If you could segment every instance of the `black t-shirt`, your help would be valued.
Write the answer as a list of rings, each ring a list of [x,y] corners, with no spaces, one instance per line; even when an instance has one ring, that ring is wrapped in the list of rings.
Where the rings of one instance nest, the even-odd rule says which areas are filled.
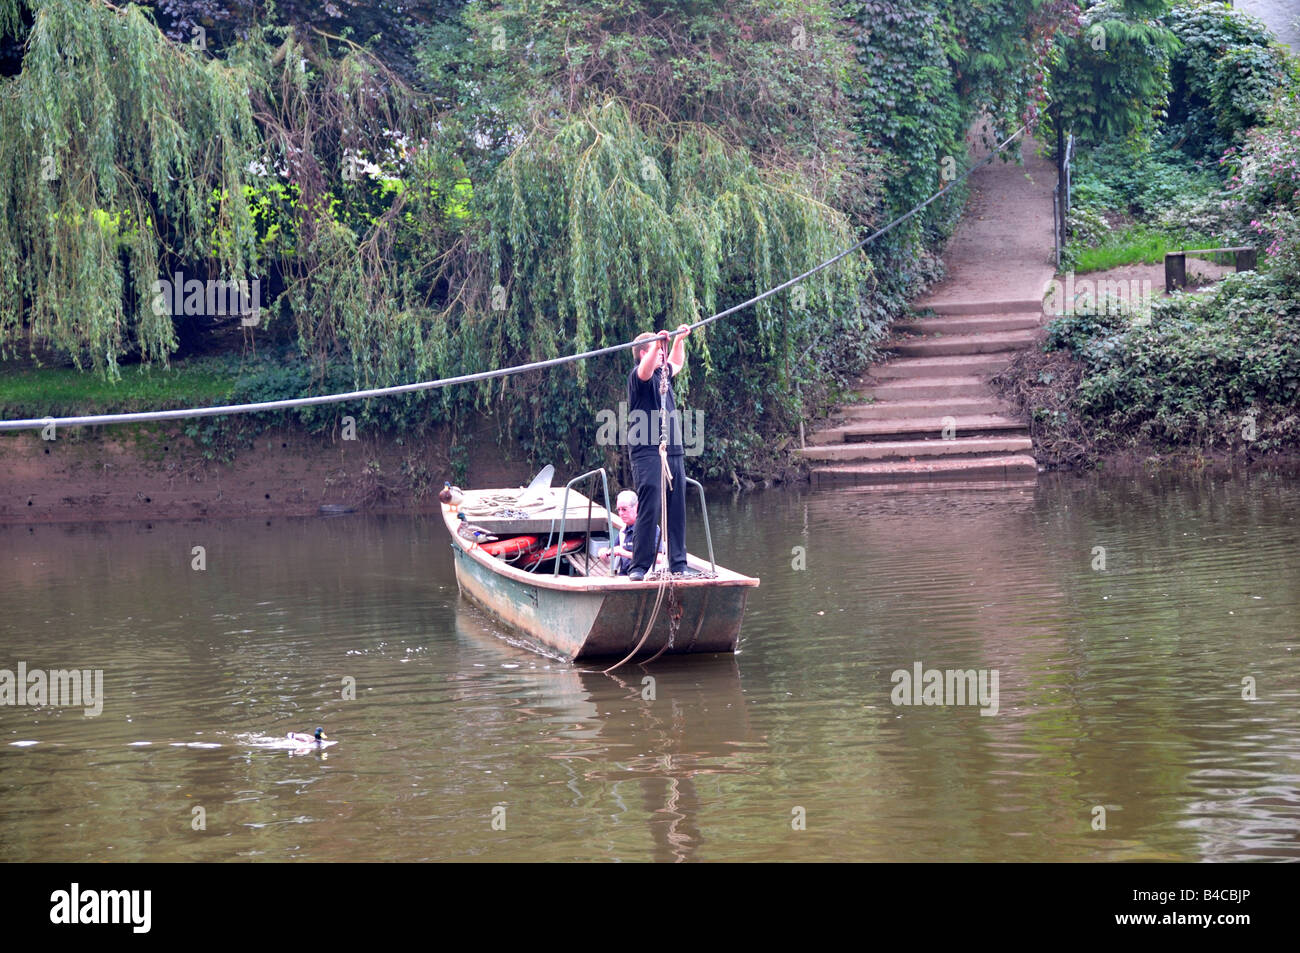
[[[641,381],[637,374],[637,366],[633,367],[628,378],[628,411],[627,438],[631,454],[635,457],[657,455],[661,430],[663,426],[659,388],[661,376],[670,365],[656,369],[649,381]],[[668,445],[668,453],[672,456],[684,455],[680,417],[676,410],[672,384],[670,379],[666,397]]]

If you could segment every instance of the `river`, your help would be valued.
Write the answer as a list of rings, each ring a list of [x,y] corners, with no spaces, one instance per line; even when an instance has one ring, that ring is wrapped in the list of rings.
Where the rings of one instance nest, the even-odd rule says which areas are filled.
[[[262,860],[1293,860],[1300,853],[1300,482],[1293,475],[1043,476],[1036,488],[926,492],[771,490],[711,501],[718,561],[758,577],[736,657],[667,660],[606,675],[527,652],[457,592],[446,535],[438,520],[364,517],[0,527],[0,670],[102,670],[101,713],[70,707],[0,706],[0,859],[7,861]],[[990,694],[945,704],[899,704],[902,679],[919,669],[975,671]],[[321,725],[335,746],[303,753],[275,747],[275,738]]]

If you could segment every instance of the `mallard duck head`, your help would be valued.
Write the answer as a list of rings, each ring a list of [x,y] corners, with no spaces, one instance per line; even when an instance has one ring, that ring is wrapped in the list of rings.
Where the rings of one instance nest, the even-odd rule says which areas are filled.
[[[314,734],[315,741],[319,742],[328,738],[324,735],[322,727],[318,726],[315,731],[315,736]]]

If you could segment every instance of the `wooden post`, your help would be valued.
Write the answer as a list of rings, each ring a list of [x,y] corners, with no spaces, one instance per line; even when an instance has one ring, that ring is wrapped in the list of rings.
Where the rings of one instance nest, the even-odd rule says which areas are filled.
[[[1235,256],[1235,264],[1237,272],[1246,271],[1253,271],[1256,267],[1257,255],[1256,248],[1242,248],[1237,250]]]
[[[1180,289],[1186,287],[1186,275],[1185,254],[1181,252],[1168,252],[1165,257],[1165,275],[1166,293],[1171,293],[1176,289]]]

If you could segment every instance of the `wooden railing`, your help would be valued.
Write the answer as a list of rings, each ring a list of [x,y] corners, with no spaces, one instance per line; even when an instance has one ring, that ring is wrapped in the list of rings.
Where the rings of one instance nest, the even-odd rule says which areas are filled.
[[[1184,250],[1165,253],[1165,276],[1166,292],[1171,294],[1174,290],[1185,288],[1187,283],[1186,274],[1186,255],[1232,254],[1235,270],[1239,272],[1252,270],[1256,268],[1257,253],[1255,248],[1247,246],[1225,248]]]

